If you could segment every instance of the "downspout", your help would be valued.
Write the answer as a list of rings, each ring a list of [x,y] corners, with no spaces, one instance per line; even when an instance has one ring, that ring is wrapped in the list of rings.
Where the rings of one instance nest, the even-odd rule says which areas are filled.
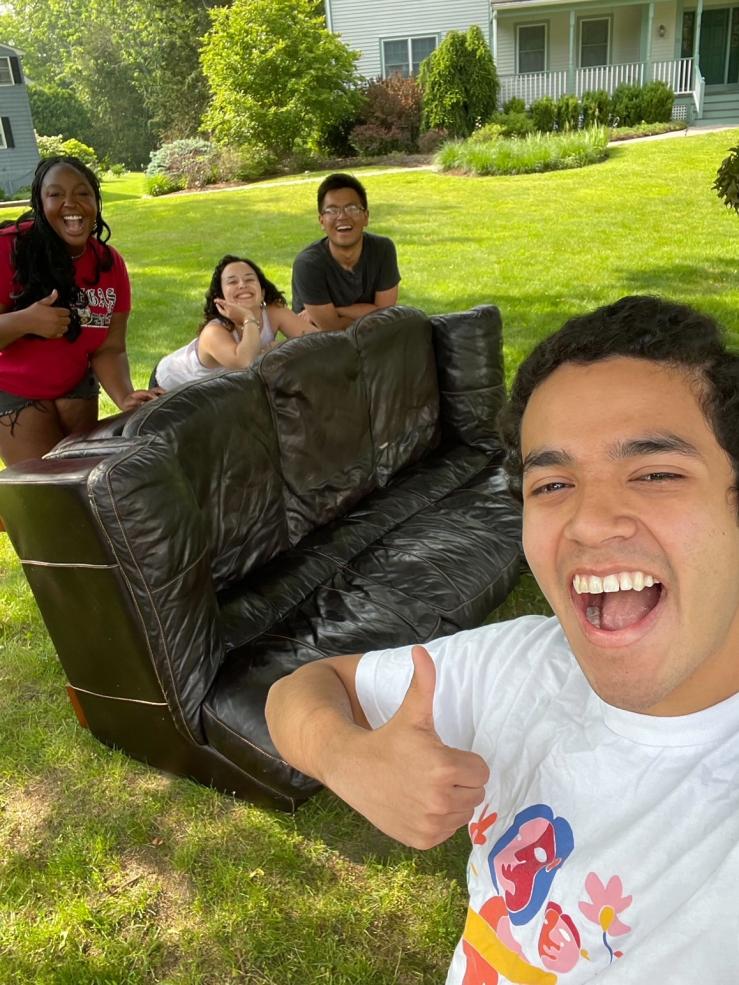
[[[324,0],[325,16],[326,21],[327,29],[333,33],[332,15],[331,8],[331,0]]]

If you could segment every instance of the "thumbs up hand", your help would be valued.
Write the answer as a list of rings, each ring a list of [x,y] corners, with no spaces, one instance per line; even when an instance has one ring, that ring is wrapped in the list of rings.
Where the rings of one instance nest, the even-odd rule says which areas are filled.
[[[411,847],[427,849],[443,842],[471,819],[475,808],[483,800],[489,769],[484,760],[477,754],[449,747],[442,742],[434,728],[433,705],[436,683],[436,668],[427,650],[420,645],[412,649],[414,673],[408,690],[395,715],[382,727],[373,731],[359,730],[347,749],[339,780],[331,784],[336,792],[386,834]]]
[[[29,331],[45,338],[61,338],[67,330],[70,319],[69,308],[53,307],[58,298],[58,291],[54,288],[50,294],[31,305],[26,309],[29,322]]]

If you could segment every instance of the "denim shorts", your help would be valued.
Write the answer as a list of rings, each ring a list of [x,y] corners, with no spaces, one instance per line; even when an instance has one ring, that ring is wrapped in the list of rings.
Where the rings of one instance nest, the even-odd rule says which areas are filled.
[[[40,410],[45,411],[47,401],[23,397],[0,390],[0,426],[8,426],[12,435],[20,413],[28,406],[33,406]],[[100,387],[93,371],[89,370],[78,384],[69,391],[55,399],[92,399],[98,396]]]

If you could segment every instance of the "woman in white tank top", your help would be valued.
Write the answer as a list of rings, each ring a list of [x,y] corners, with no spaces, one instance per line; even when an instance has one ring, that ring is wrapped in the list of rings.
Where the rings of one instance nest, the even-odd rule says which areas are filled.
[[[203,321],[196,338],[186,345],[162,358],[152,374],[153,385],[168,389],[191,380],[207,376],[220,369],[243,369],[248,367],[260,353],[273,346],[277,331],[290,338],[318,331],[314,325],[293,313],[287,306],[284,295],[264,274],[255,262],[227,254],[216,265],[206,297]]]

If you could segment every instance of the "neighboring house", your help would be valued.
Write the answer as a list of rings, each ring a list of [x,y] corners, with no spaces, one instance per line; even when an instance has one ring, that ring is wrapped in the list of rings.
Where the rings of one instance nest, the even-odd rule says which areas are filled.
[[[14,194],[16,190],[30,185],[39,159],[27,91],[23,76],[19,51],[7,45],[0,44],[0,188],[8,195]]]
[[[362,52],[359,69],[364,75],[416,74],[421,61],[450,29],[464,30],[478,23],[489,42],[501,81],[501,103],[517,95],[528,104],[545,94],[557,98],[566,92],[580,96],[587,90],[604,89],[611,92],[622,82],[666,81],[676,93],[675,116],[693,121],[739,123],[739,4],[718,0],[606,0],[432,0],[324,0],[329,28],[340,34],[347,45]]]

